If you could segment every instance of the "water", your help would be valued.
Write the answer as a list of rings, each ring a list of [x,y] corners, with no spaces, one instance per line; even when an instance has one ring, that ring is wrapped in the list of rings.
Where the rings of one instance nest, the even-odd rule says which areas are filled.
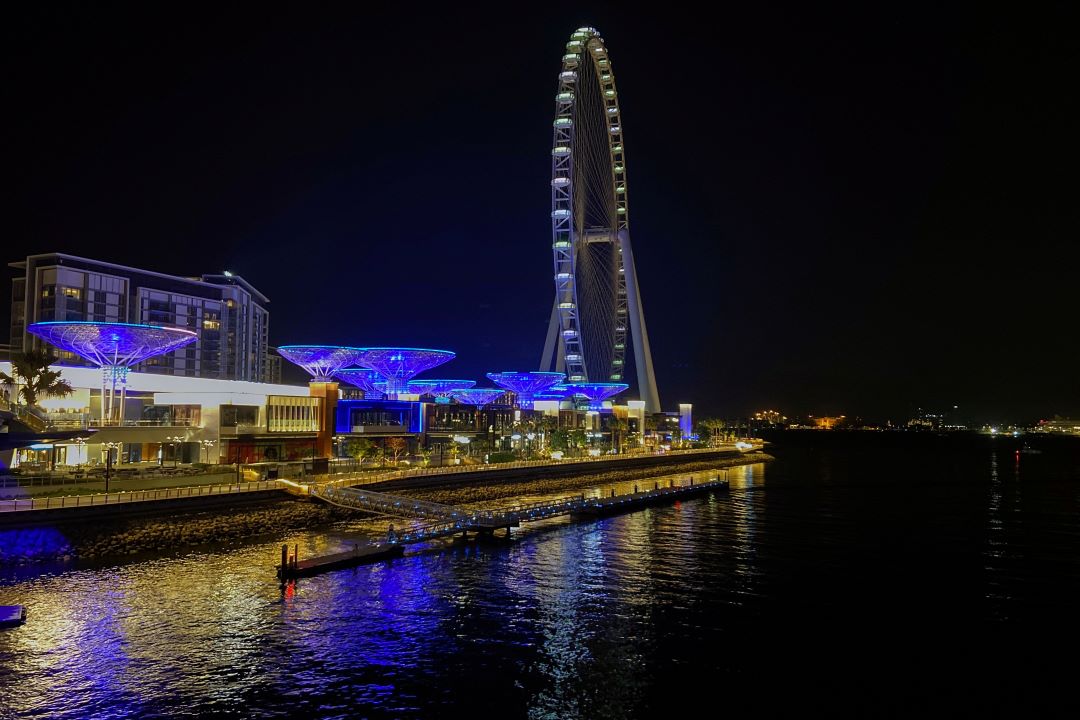
[[[29,576],[9,573],[0,583],[0,604],[24,603],[32,609],[28,625],[0,633],[0,717],[64,718],[175,717],[449,717],[495,710],[505,717],[556,718],[650,717],[688,711],[703,702],[710,715],[736,710],[812,713],[840,709],[868,714],[989,710],[1061,711],[1071,700],[1080,602],[1080,443],[1040,439],[1043,455],[1017,455],[1019,440],[808,433],[783,435],[773,450],[779,460],[731,471],[732,492],[594,522],[554,520],[520,530],[512,543],[435,545],[396,561],[327,574],[282,589],[272,576],[280,542],[299,542],[302,556],[347,543],[364,522],[203,552]]]

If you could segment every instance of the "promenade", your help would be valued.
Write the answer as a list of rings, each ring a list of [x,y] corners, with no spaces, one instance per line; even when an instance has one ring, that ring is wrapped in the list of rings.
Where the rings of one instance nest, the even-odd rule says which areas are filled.
[[[689,450],[677,450],[655,455],[613,455],[555,460],[518,461],[506,463],[410,468],[311,476],[302,482],[286,479],[268,480],[236,479],[226,474],[203,476],[218,481],[196,484],[183,477],[158,477],[147,479],[152,483],[169,483],[172,479],[181,484],[174,486],[118,489],[114,491],[43,497],[17,497],[0,500],[0,516],[8,513],[31,514],[37,511],[66,511],[153,502],[186,501],[210,498],[250,498],[255,494],[287,493],[304,496],[314,494],[312,488],[340,488],[409,483],[464,481],[466,477],[480,479],[487,475],[548,469],[564,471],[583,472],[633,465],[647,459],[663,465],[666,459],[675,463],[736,453],[735,447],[723,447]],[[242,477],[258,476],[247,470]],[[139,481],[129,479],[121,482],[128,484]]]

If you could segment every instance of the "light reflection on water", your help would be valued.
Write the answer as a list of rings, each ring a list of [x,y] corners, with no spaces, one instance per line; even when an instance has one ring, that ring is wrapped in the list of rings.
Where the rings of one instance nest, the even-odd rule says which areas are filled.
[[[232,548],[41,577],[0,585],[0,604],[24,603],[32,609],[28,625],[0,633],[0,696],[13,717],[145,717],[177,715],[422,717],[450,713],[464,706],[511,709],[511,716],[574,718],[649,716],[673,700],[673,687],[687,698],[723,690],[732,697],[761,672],[812,666],[812,647],[856,642],[879,615],[866,600],[901,603],[895,642],[923,632],[932,617],[957,611],[998,621],[1077,598],[1077,532],[1053,525],[1055,545],[1043,549],[1057,560],[1034,579],[1018,572],[1017,529],[1045,518],[1021,508],[1017,478],[985,473],[971,488],[904,489],[881,485],[843,485],[845,471],[830,460],[829,483],[807,483],[803,461],[730,470],[731,491],[598,521],[547,520],[518,529],[512,542],[434,542],[401,559],[303,579],[283,590],[272,575],[281,542],[300,544],[302,556],[336,550],[360,535],[384,532],[386,520],[346,522],[327,531],[303,532]],[[957,601],[926,611],[912,601],[928,588]],[[587,489],[585,493],[629,492],[634,481]],[[1078,502],[1069,487],[1062,496],[1055,490],[1042,502]],[[1058,587],[1028,605],[1050,573]],[[926,551],[957,544],[936,557]]]

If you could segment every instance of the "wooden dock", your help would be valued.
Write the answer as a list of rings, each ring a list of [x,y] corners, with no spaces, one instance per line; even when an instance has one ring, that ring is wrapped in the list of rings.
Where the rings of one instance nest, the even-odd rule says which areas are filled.
[[[12,606],[0,606],[0,628],[13,627],[23,624],[26,619],[26,610],[25,606],[17,605]]]
[[[278,577],[283,580],[315,575],[323,572],[357,566],[402,556],[404,552],[404,545],[384,543],[359,546],[351,550],[299,561],[295,553],[289,557],[287,547],[283,545],[283,563],[277,566]]]

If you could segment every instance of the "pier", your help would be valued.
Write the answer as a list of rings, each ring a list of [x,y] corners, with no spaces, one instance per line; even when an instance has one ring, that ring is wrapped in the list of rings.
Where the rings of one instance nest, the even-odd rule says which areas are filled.
[[[352,550],[300,561],[295,550],[291,557],[284,545],[278,575],[283,579],[299,577],[404,555],[404,546],[460,534],[465,537],[471,532],[490,537],[499,529],[504,529],[508,538],[511,529],[522,524],[567,515],[573,518],[594,518],[634,511],[654,505],[728,489],[728,480],[714,476],[698,482],[692,475],[679,484],[670,479],[666,487],[655,481],[652,488],[635,488],[633,493],[588,498],[584,494],[484,510],[472,510],[364,489],[324,485],[311,486],[311,495],[331,504],[409,520],[430,520],[435,522],[397,532],[391,530],[385,540],[358,545]]]

